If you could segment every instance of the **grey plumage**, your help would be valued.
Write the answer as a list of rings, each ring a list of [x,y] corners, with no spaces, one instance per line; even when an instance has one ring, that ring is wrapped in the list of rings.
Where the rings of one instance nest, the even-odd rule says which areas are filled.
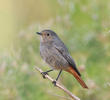
[[[74,61],[70,55],[68,51],[68,50],[64,44],[57,35],[56,33],[50,30],[44,30],[40,33],[42,33],[40,45],[40,52],[41,56],[44,60],[46,63],[50,65],[52,69],[61,69],[65,70],[69,67],[71,66],[77,73],[80,77],[81,75],[77,68],[76,67],[76,63],[75,65]]]

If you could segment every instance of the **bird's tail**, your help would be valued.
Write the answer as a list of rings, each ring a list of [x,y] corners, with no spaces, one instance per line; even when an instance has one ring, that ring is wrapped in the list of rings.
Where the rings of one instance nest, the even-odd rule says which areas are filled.
[[[87,88],[88,90],[88,87],[85,83],[77,73],[72,67],[68,67],[68,69],[66,69],[66,71],[72,74],[77,80],[83,88]]]

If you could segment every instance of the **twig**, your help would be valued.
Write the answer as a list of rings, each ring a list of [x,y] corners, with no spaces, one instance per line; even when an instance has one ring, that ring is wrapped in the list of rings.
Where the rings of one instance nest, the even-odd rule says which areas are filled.
[[[74,100],[72,98],[63,96],[58,95],[54,93],[48,92],[49,94],[63,99],[68,100]]]
[[[69,95],[72,99],[76,100],[80,100],[80,98],[79,98],[73,94],[68,90],[64,87],[62,86],[57,82],[56,85],[56,87],[60,88],[62,90]],[[46,78],[51,81],[53,82],[54,81],[49,75],[45,75],[45,79]],[[41,73],[43,72],[40,68],[36,67],[35,69]]]

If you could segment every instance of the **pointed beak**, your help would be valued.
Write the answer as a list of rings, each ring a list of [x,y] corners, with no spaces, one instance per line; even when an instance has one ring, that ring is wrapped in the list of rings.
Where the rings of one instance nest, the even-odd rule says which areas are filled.
[[[41,35],[43,34],[40,32],[36,32],[36,34]]]

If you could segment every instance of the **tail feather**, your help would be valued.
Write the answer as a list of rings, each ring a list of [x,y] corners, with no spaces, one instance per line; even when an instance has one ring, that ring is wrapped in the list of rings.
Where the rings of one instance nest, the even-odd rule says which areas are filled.
[[[70,68],[66,69],[66,71],[72,74],[77,80],[83,88],[87,88],[88,90],[88,87],[85,83],[81,78],[72,67],[68,67]]]

